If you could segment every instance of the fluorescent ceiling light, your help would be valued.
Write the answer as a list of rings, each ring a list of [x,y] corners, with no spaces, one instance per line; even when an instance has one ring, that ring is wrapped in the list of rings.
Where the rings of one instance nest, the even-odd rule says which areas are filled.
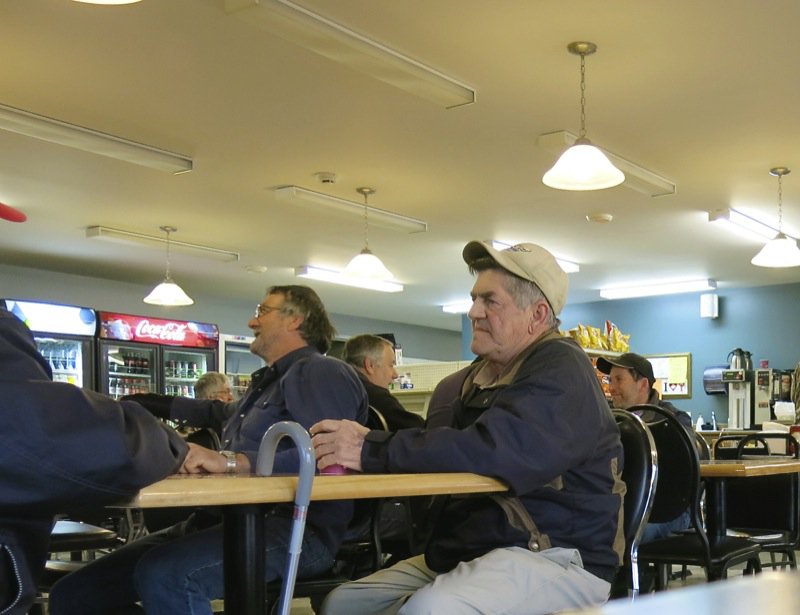
[[[259,23],[273,34],[400,89],[440,105],[448,109],[474,103],[476,99],[476,93],[474,89],[422,63],[327,18],[288,0],[225,0],[225,11],[231,14],[239,14],[241,18],[250,21],[255,17],[261,17]]]
[[[580,267],[579,264],[566,260],[562,259],[556,257],[556,261],[565,273],[576,273],[580,271]],[[510,242],[495,240],[487,240],[491,242],[493,248],[497,250],[503,250],[513,246],[521,242]]]
[[[442,311],[446,313],[458,314],[467,313],[470,309],[472,305],[472,300],[465,300],[443,305],[442,306]]]
[[[621,185],[653,197],[676,194],[676,185],[671,181],[622,157],[603,149],[603,151],[614,166],[624,173],[625,179]],[[574,144],[578,137],[568,131],[562,130],[540,135],[537,140],[538,147],[554,152],[561,152]]]
[[[365,204],[306,189],[298,186],[290,185],[274,189],[275,196],[280,200],[288,200],[300,205],[311,206],[318,210],[320,205],[331,212],[364,218]],[[427,232],[427,223],[421,220],[405,216],[370,206],[366,206],[370,226],[376,226],[410,233]]]
[[[309,265],[295,268],[295,275],[299,277],[343,285],[385,292],[401,292],[404,288],[402,284],[392,281],[372,279],[346,275],[340,272],[324,269]]]
[[[600,290],[600,296],[607,299],[618,299],[638,297],[654,296],[692,292],[715,290],[717,286],[715,281],[710,279],[678,281],[622,287],[611,287]]]
[[[778,233],[778,229],[762,222],[742,212],[732,208],[708,212],[708,220],[733,232],[751,239],[756,239],[761,241],[774,238]]]
[[[154,236],[136,232],[100,226],[91,226],[86,228],[86,237],[130,244],[166,244],[168,239],[158,236]],[[170,239],[169,243],[172,248],[176,248],[191,252],[198,252],[203,256],[223,261],[238,261],[240,256],[238,252],[229,251],[204,245],[184,242]]]
[[[148,167],[177,174],[192,170],[193,161],[190,157],[160,149],[87,128],[0,104],[0,129],[89,152]]]

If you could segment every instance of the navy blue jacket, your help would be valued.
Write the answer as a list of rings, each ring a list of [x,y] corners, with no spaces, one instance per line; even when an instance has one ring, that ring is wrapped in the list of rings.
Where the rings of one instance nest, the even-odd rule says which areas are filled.
[[[541,545],[579,549],[585,569],[609,581],[621,561],[622,529],[619,523],[625,484],[621,482],[622,450],[618,430],[586,353],[571,341],[554,335],[533,345],[519,357],[521,363],[513,376],[494,387],[482,389],[470,385],[471,378],[484,363],[478,362],[464,369],[460,379],[466,382],[459,393],[452,385],[456,377],[446,380],[453,399],[451,427],[400,430],[394,434],[370,432],[362,450],[362,464],[366,472],[471,472],[495,477],[508,484],[512,495],[520,499],[542,537]],[[445,507],[426,554],[429,566],[441,571],[430,559],[434,551],[462,552],[461,561],[466,561],[500,546],[526,546],[527,535],[512,527],[499,505],[490,497],[479,496],[452,499]]]
[[[80,507],[97,506],[132,498],[140,488],[176,471],[186,454],[187,447],[178,435],[164,427],[143,408],[134,402],[117,402],[105,396],[52,380],[50,367],[37,351],[31,333],[23,323],[5,309],[0,308],[0,554],[0,614],[7,615],[26,613],[34,596],[37,579],[43,569],[53,517]]]
[[[228,403],[212,400],[197,400],[179,397],[173,402],[170,411],[170,419],[196,427],[214,427],[222,424],[222,448],[247,455],[252,467],[255,467],[258,449],[263,435],[272,424],[281,421],[296,421],[306,428],[325,418],[354,420],[364,424],[367,414],[367,395],[354,369],[342,361],[321,355],[314,347],[306,346],[286,355],[269,367],[263,368],[254,373],[251,386],[240,400]],[[307,522],[315,527],[332,554],[337,552],[354,507],[351,500],[342,501],[314,502],[309,506]],[[273,468],[274,473],[298,473],[299,462],[295,447],[289,438],[283,438],[279,444]],[[291,515],[291,506],[283,506],[287,514]]]

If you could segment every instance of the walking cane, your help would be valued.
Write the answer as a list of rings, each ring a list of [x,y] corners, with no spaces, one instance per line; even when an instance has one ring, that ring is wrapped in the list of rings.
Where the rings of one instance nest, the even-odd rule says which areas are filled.
[[[259,449],[256,465],[256,474],[267,476],[272,474],[275,454],[278,443],[284,436],[289,436],[294,442],[300,457],[299,479],[294,501],[294,510],[291,536],[287,556],[286,569],[282,585],[279,606],[279,615],[288,615],[293,594],[310,496],[316,465],[310,437],[306,430],[297,422],[283,421],[271,426],[263,436]]]

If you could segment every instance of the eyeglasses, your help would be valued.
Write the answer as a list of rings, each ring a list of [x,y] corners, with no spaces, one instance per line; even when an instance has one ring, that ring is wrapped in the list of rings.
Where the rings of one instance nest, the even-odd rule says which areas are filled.
[[[284,306],[272,306],[259,304],[256,307],[254,315],[254,318],[257,319],[273,311],[282,311]]]

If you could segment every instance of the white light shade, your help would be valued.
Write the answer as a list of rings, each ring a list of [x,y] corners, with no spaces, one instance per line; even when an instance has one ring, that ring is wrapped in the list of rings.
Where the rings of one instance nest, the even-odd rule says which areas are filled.
[[[393,281],[368,278],[345,275],[344,273],[320,268],[312,266],[304,266],[295,268],[295,275],[300,277],[360,288],[385,292],[401,292],[404,288],[402,284]]]
[[[689,292],[716,290],[716,281],[708,279],[677,281],[653,284],[647,284],[634,286],[606,288],[600,290],[600,296],[606,299],[617,299],[675,294]]]
[[[756,256],[752,258],[751,262],[754,266],[773,268],[784,268],[800,266],[800,251],[795,240],[785,236],[783,233],[779,233],[776,237],[766,243]]]
[[[344,275],[381,280],[390,280],[394,277],[378,257],[373,254],[366,246],[363,250],[350,261],[343,271]]]
[[[146,303],[154,305],[167,306],[186,306],[191,305],[195,302],[170,278],[168,277],[158,285],[142,300]]]
[[[543,183],[551,188],[574,191],[596,190],[609,188],[621,184],[625,179],[625,175],[610,162],[606,155],[586,139],[579,139],[576,143],[565,151],[551,169],[545,173],[542,179]]]

